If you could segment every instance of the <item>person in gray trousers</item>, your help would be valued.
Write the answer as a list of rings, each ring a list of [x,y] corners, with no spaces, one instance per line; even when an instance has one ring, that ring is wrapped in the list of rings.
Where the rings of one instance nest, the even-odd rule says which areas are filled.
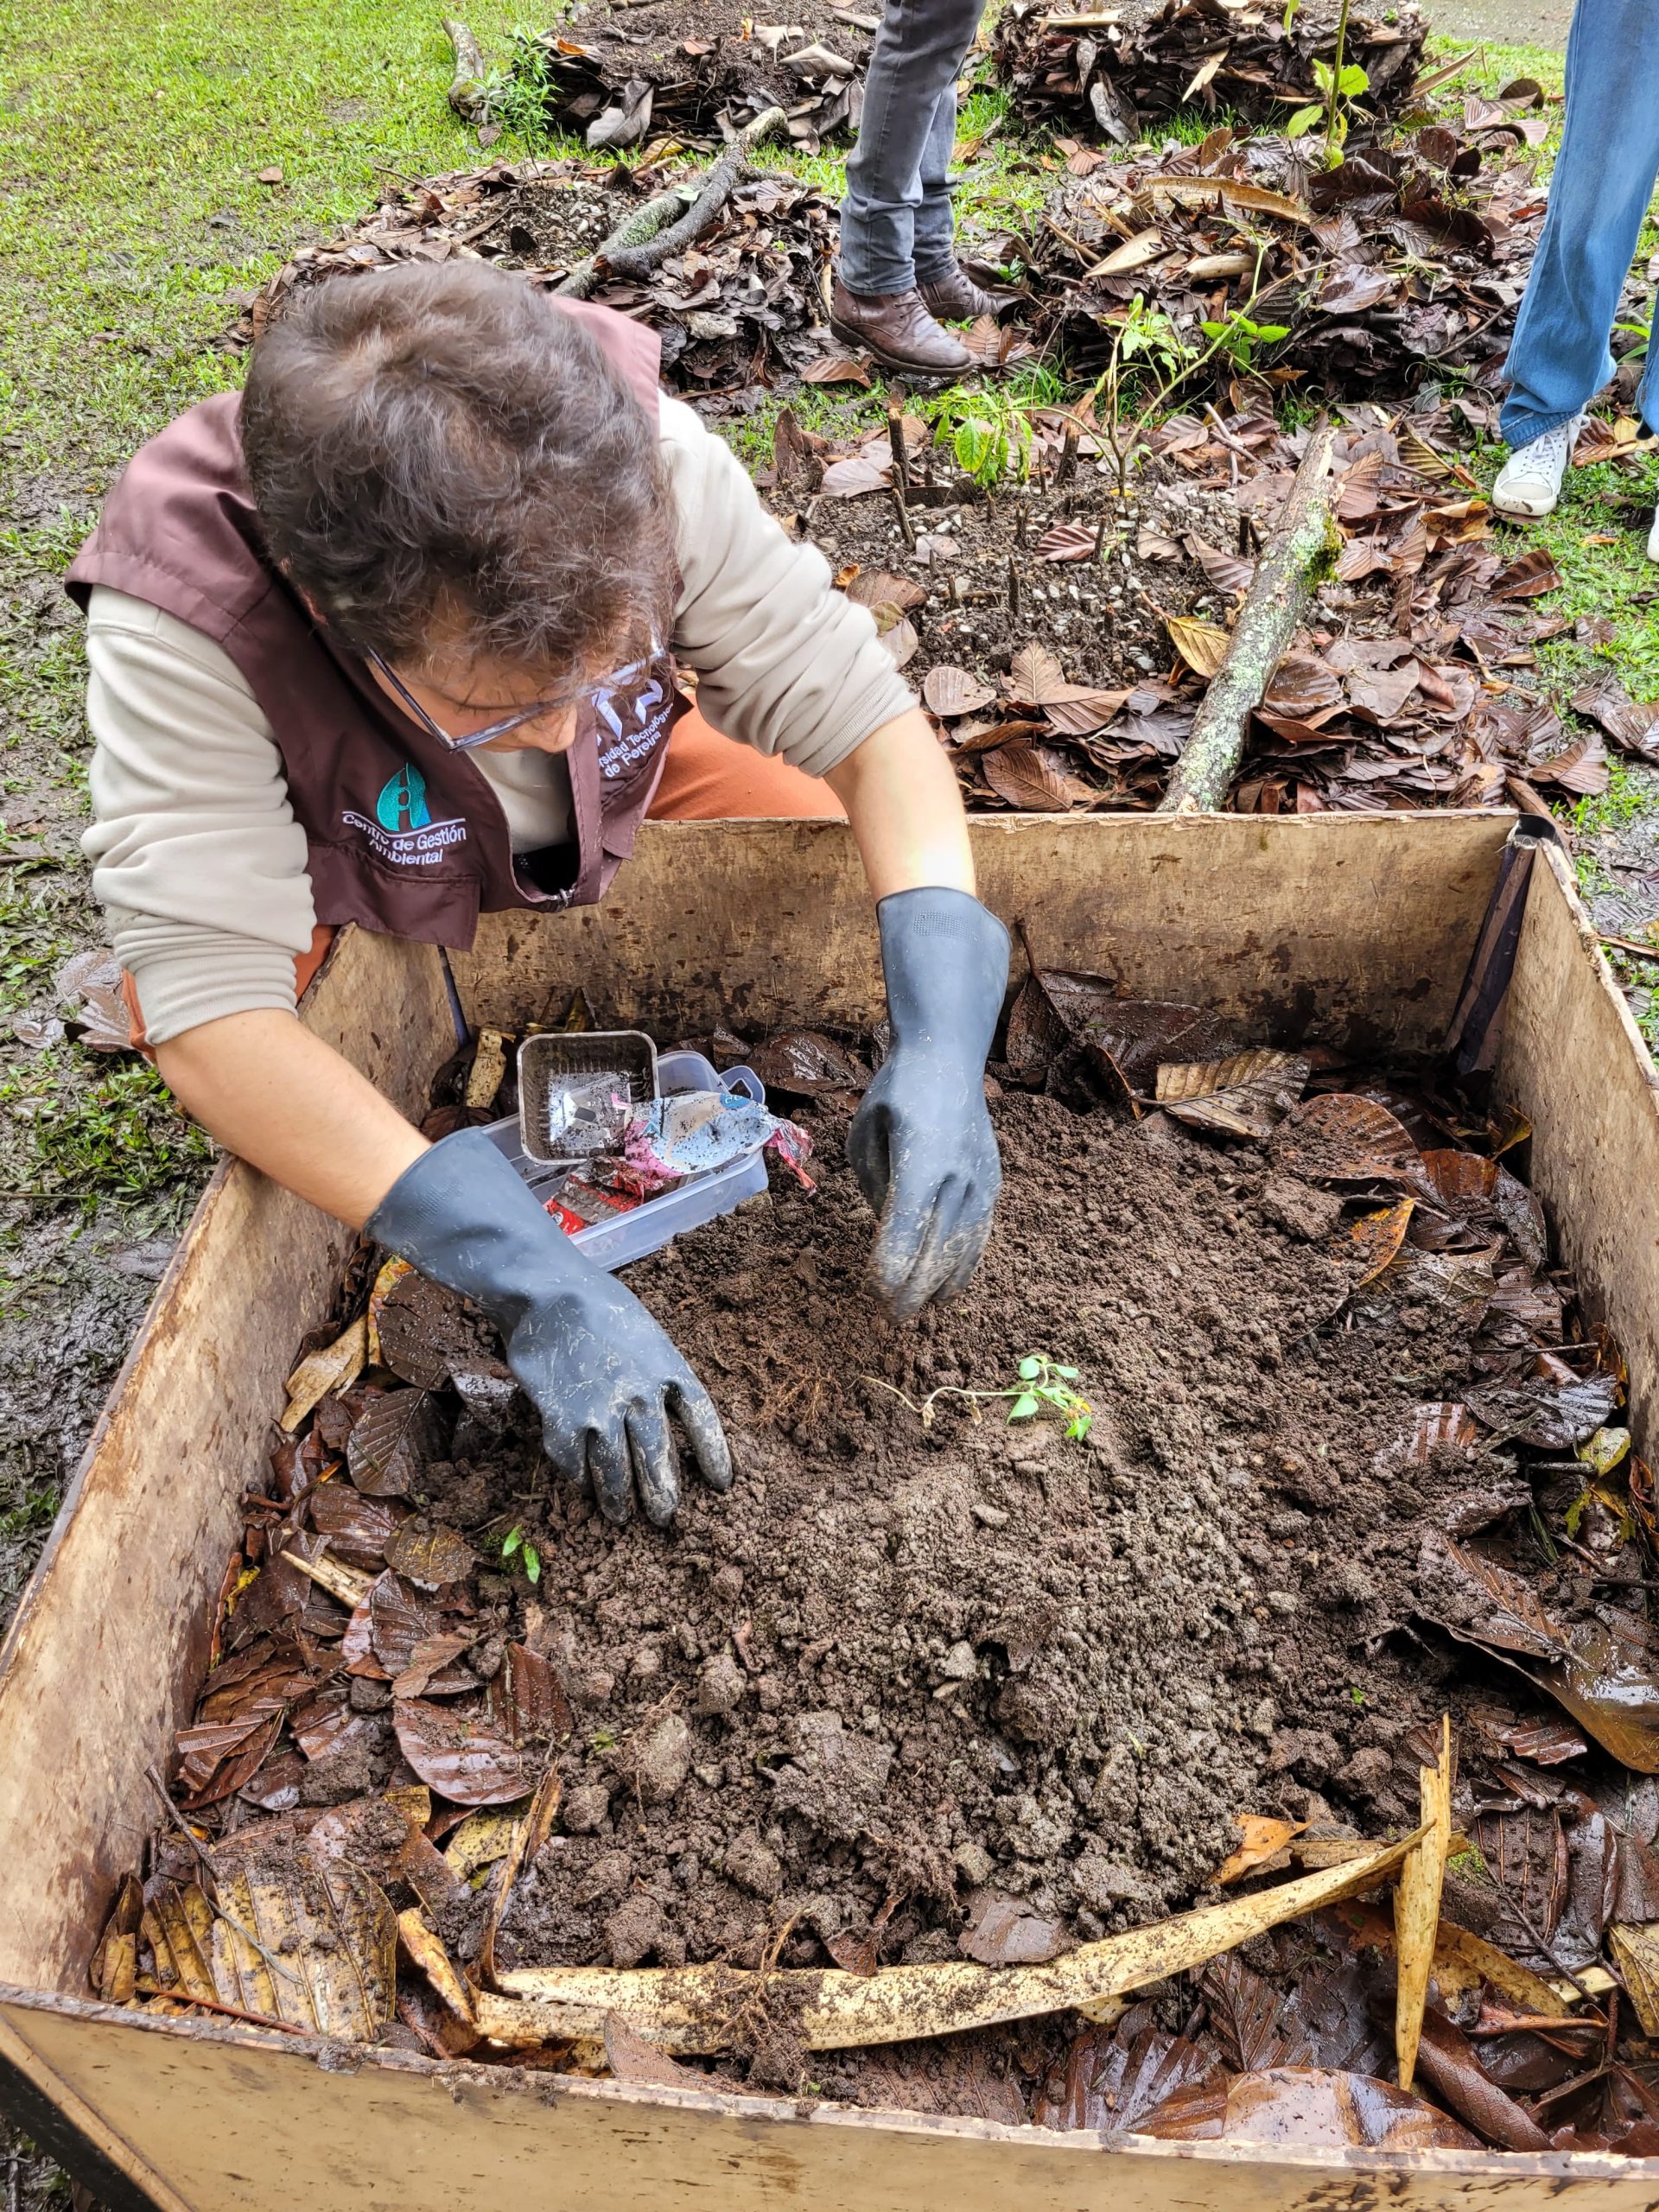
[[[973,365],[966,347],[942,324],[995,311],[995,302],[967,276],[956,259],[948,171],[956,136],[956,80],[975,39],[985,0],[887,0],[886,14],[874,42],[859,136],[847,166],[847,187],[842,215],[840,269],[833,296],[831,329],[842,341],[865,348],[887,368],[925,375],[956,376]]]

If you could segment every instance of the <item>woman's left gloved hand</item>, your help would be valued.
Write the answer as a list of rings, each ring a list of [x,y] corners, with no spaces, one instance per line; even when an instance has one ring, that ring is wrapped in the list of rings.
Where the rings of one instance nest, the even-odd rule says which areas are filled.
[[[930,886],[889,895],[877,909],[893,1042],[853,1120],[847,1154],[868,1200],[880,1217],[871,1263],[876,1285],[900,1319],[912,1318],[931,1298],[961,1294],[983,1253],[1001,1183],[1000,1158],[983,1093],[984,1068],[1007,986],[1010,941],[1005,927],[976,898],[961,891]]]

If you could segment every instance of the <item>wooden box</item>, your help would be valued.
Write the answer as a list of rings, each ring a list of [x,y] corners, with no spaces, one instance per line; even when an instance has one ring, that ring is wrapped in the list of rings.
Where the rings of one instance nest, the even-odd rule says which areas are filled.
[[[263,1469],[296,1343],[327,1314],[347,1233],[235,1163],[214,1177],[130,1353],[0,1656],[0,2100],[108,2204],[194,2212],[544,2212],[592,2205],[613,2212],[1152,2212],[1154,2209],[1543,2205],[1563,2196],[1624,2212],[1659,2201],[1659,2160],[1164,2144],[634,2086],[356,2050],[251,2028],[149,2020],[92,2002],[86,1970],[113,1886],[154,1818],[143,1770],[190,1708],[242,1490]],[[1438,1048],[1491,901],[1512,817],[1449,812],[1372,817],[1004,818],[974,824],[983,894],[1048,963],[1113,973],[1133,995],[1193,1000],[1236,1019],[1262,1042],[1320,1039],[1388,1054]],[[494,916],[454,969],[469,1016],[515,1027],[578,985],[617,1022],[685,1033],[716,1021],[867,1023],[881,1007],[875,930],[849,836],[835,823],[650,824],[605,907],[557,919]],[[1531,869],[1497,1084],[1534,1124],[1533,1174],[1560,1245],[1630,1354],[1635,1427],[1651,1436],[1659,1363],[1659,1109],[1653,1067],[1594,943],[1560,852],[1542,848]],[[452,1016],[431,949],[348,932],[309,997],[303,1017],[409,1109],[454,1044]]]

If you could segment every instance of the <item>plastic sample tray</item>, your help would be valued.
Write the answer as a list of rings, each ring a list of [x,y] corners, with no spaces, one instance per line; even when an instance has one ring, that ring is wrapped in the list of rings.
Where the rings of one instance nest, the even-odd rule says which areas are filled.
[[[543,1032],[524,1039],[518,1052],[520,1140],[523,1150],[532,1160],[565,1166],[613,1149],[628,1116],[659,1096],[658,1061],[653,1040],[643,1031],[625,1030],[612,1032]]]
[[[614,1271],[662,1249],[675,1237],[727,1212],[767,1189],[768,1173],[763,1147],[759,1147],[724,1167],[685,1180],[673,1189],[616,1216],[571,1233],[571,1242],[606,1269]],[[728,1091],[765,1105],[765,1087],[751,1069],[738,1066],[721,1075],[704,1056],[691,1051],[664,1053],[657,1061],[658,1095],[698,1091]],[[537,1198],[550,1199],[570,1171],[573,1162],[550,1163],[531,1157],[525,1149],[518,1116],[489,1125],[485,1132],[505,1155]]]

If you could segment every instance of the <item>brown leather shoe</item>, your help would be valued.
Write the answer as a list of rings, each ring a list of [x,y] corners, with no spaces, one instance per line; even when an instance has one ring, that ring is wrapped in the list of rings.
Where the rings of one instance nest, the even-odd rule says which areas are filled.
[[[918,288],[922,301],[931,314],[941,322],[968,321],[985,315],[997,315],[999,302],[974,283],[959,264],[953,264],[946,276],[920,282]]]
[[[963,375],[974,365],[967,349],[932,318],[917,289],[894,295],[856,296],[837,278],[833,293],[830,329],[842,342],[866,349],[886,367],[931,378]]]

